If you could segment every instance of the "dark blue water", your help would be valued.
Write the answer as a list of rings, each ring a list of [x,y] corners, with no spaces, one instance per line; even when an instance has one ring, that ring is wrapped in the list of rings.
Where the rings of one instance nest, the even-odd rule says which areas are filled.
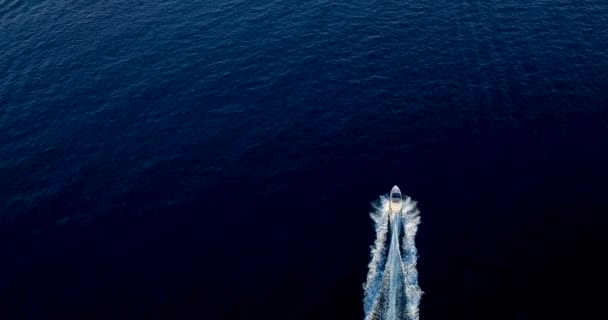
[[[422,319],[602,319],[608,220],[608,2],[599,0],[413,1],[227,0],[205,1],[61,0],[0,0],[0,319],[361,319],[364,280],[373,236],[369,203],[395,184],[419,203],[422,219],[418,237]]]

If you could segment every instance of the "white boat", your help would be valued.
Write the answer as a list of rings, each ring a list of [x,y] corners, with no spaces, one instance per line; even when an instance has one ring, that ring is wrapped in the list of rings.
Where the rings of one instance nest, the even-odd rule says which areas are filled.
[[[400,189],[396,185],[391,189],[389,202],[390,200],[389,207],[390,211],[392,214],[396,214],[401,212],[402,206],[402,195]]]

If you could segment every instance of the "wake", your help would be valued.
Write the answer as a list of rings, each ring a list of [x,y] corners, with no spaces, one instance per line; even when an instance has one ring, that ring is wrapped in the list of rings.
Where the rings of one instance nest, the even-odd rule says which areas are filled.
[[[366,282],[364,286],[365,295],[364,302],[365,319],[418,320],[419,304],[422,293],[418,285],[418,275],[416,267],[417,257],[417,250],[415,246],[415,237],[420,219],[416,203],[406,196],[402,201],[401,210],[397,212],[391,212],[391,199],[382,195],[379,200],[374,203],[374,210],[369,214],[375,223],[376,233],[376,239],[371,248],[371,260]]]

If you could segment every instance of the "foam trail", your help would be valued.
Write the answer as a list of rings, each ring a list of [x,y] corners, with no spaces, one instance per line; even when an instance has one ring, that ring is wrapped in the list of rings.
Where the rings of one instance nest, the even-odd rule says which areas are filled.
[[[418,285],[418,274],[416,269],[417,255],[417,250],[415,246],[415,237],[420,219],[416,203],[408,197],[404,197],[401,213],[389,214],[389,199],[383,195],[374,206],[374,210],[370,215],[375,222],[376,232],[376,239],[371,249],[371,260],[366,282],[364,286],[365,295],[364,300],[365,319],[418,320],[418,308],[422,293]],[[404,237],[399,237],[402,232]]]

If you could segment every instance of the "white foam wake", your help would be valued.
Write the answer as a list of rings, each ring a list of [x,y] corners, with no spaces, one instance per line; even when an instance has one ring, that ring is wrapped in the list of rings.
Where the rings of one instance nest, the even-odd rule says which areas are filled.
[[[369,214],[375,223],[376,233],[376,239],[371,249],[371,260],[366,282],[364,286],[365,295],[364,302],[365,319],[418,320],[418,308],[422,293],[418,285],[418,275],[416,267],[417,259],[417,250],[415,246],[415,237],[420,219],[416,203],[408,197],[403,198],[403,205],[401,213],[389,214],[389,199],[383,195],[374,205],[374,210]],[[404,237],[399,238],[402,232]]]

